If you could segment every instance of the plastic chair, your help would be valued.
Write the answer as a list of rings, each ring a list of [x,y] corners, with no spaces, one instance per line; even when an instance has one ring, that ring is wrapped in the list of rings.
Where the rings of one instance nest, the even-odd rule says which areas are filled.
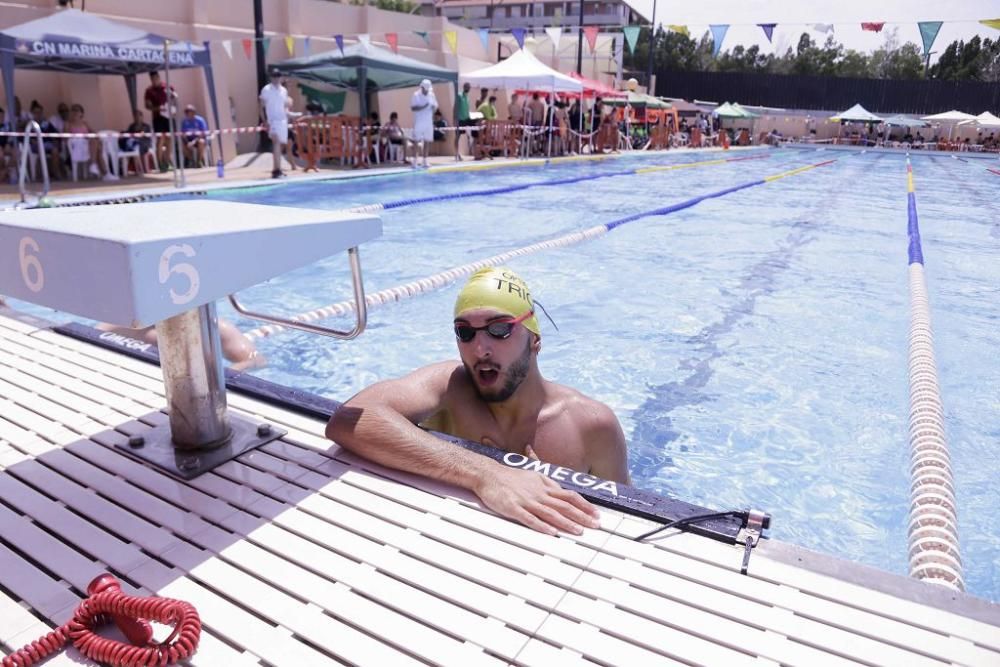
[[[117,142],[117,134],[112,132],[100,132],[99,135],[101,143],[101,156],[104,161],[106,168],[106,173],[119,175],[119,150]]]
[[[90,163],[90,154],[89,139],[82,137],[71,137],[67,139],[67,147],[69,152],[71,177],[74,182],[78,181],[77,174],[77,167],[82,166],[82,173],[85,179],[87,174],[87,170]]]
[[[118,175],[123,177],[128,175],[128,162],[131,161],[137,175],[146,174],[144,160],[139,146],[137,142],[135,146],[132,150],[125,151],[118,148],[118,162],[119,168]]]

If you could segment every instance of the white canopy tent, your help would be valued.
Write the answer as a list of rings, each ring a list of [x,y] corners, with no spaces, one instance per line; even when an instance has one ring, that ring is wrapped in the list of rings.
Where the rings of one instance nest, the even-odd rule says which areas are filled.
[[[967,121],[974,120],[976,117],[971,114],[955,110],[949,111],[922,117],[922,120],[940,123],[948,125],[948,137],[950,141],[955,126],[963,121]]]
[[[580,81],[559,72],[547,66],[536,58],[532,53],[524,49],[520,49],[507,59],[496,64],[467,74],[460,74],[460,80],[479,87],[490,88],[503,88],[507,90],[544,91],[552,92],[554,104],[554,94],[558,92],[567,92],[582,93],[584,86]],[[549,113],[549,132],[547,153],[551,154],[552,123],[552,114]],[[580,105],[582,115],[583,104]]]
[[[836,121],[861,122],[879,122],[883,120],[882,117],[868,111],[860,104],[856,104],[849,109],[835,116],[830,119]]]
[[[460,75],[460,80],[476,86],[490,88],[503,88],[509,90],[524,90],[580,93],[583,89],[581,82],[548,67],[527,50],[521,49],[505,60],[498,63],[476,71]]]
[[[988,111],[985,111],[971,119],[959,122],[958,124],[961,125],[975,124],[978,128],[1000,129],[1000,118]]]

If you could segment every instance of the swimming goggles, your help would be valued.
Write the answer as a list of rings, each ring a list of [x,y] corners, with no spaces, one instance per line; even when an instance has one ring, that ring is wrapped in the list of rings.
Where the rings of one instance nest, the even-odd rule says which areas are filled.
[[[475,337],[477,332],[483,330],[487,332],[492,338],[500,340],[509,338],[515,325],[522,322],[530,317],[534,314],[534,310],[530,310],[517,318],[494,320],[482,327],[475,327],[465,322],[455,322],[454,327],[456,336],[461,342],[466,343],[471,342]]]

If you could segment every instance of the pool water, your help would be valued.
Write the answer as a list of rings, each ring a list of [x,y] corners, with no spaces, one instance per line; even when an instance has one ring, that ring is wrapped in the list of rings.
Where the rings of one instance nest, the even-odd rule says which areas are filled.
[[[762,159],[622,176],[414,206],[383,212],[384,236],[360,249],[367,292],[384,289],[491,255],[822,160],[839,158],[831,165],[699,203],[670,215],[644,218],[615,229],[600,239],[511,260],[560,329],[540,317],[544,342],[539,364],[548,379],[569,384],[612,407],[625,429],[633,484],[715,508],[756,507],[773,514],[772,537],[906,575],[909,492],[907,348],[908,314],[906,163],[895,155],[772,150]],[[914,157],[913,164],[948,439],[956,484],[965,579],[969,593],[1000,601],[1000,525],[991,520],[1000,504],[1000,356],[1000,205],[996,196],[999,179],[977,164],[936,157]],[[370,310],[367,332],[348,343],[290,331],[257,341],[270,364],[257,372],[261,377],[342,400],[370,384],[458,354],[450,326],[457,285]],[[215,199],[328,209],[720,157],[715,152],[440,174],[426,173],[285,185],[210,194]],[[329,258],[245,291],[241,297],[254,310],[292,314],[350,298],[350,276],[344,255]],[[247,329],[257,326],[222,305],[219,312]]]

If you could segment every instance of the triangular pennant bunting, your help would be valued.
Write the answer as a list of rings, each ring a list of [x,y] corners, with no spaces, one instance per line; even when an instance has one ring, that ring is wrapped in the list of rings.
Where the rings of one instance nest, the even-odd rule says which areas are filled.
[[[629,48],[630,54],[634,54],[635,48],[640,31],[640,26],[630,25],[631,26],[626,26],[622,29],[625,40]]]
[[[232,44],[231,40],[222,40],[221,44],[223,48],[226,52],[228,57],[231,59],[232,57]]]
[[[458,35],[457,31],[451,30],[453,31],[445,31],[444,36],[453,54],[457,55]]]
[[[484,50],[489,50],[489,30],[485,28],[481,28],[478,32],[479,37],[483,46]]]
[[[421,37],[428,46],[430,42],[430,41],[428,32],[424,31],[414,31],[417,35]]]
[[[294,41],[295,43],[294,37],[289,35],[285,36],[284,40],[289,56],[294,55]]]
[[[988,27],[1000,30],[1000,18],[995,19],[988,19],[980,20],[979,23]]]
[[[244,37],[241,41],[247,59],[250,59],[252,55],[253,44],[253,40]]]
[[[307,35],[304,39],[304,52],[307,57],[311,54],[311,37]]]
[[[812,29],[816,31],[830,34],[834,34],[834,24],[830,23],[815,23],[811,25]]]
[[[363,34],[358,34],[357,38],[359,42],[365,45],[370,45],[371,37],[370,39],[370,34],[362,33]]]
[[[757,24],[763,31],[769,42],[769,44],[772,40],[773,31],[777,25],[774,23],[769,23],[767,24]]]
[[[885,22],[861,22],[862,31],[881,32],[885,25]]]
[[[730,25],[726,24],[716,24],[714,25],[710,25],[710,29],[713,37],[713,57],[716,57],[720,51],[726,34]]]
[[[923,52],[924,56],[928,55],[933,44],[942,26],[942,22],[939,21],[935,22],[919,22],[918,25],[923,44]]]
[[[526,30],[523,28],[511,28],[511,33],[514,37],[520,49],[524,49],[524,43]]]
[[[337,46],[342,56],[344,55],[344,38],[342,34],[335,34],[334,37]]]
[[[545,31],[547,35],[553,44],[553,49],[558,49],[559,44],[561,39],[562,32],[562,28],[557,26],[558,27],[546,27]]]
[[[587,40],[591,54],[596,50],[596,43],[599,31],[599,26],[586,26],[584,29],[584,34]]]
[[[263,37],[262,40],[263,52],[264,50],[265,56],[268,52],[270,43],[271,43],[271,38],[269,37]]]
[[[390,33],[386,33],[385,37],[386,41],[394,53],[398,53],[398,34],[394,32]]]
[[[673,24],[668,26],[669,31],[675,32],[683,35],[689,38],[690,32],[686,25]]]

